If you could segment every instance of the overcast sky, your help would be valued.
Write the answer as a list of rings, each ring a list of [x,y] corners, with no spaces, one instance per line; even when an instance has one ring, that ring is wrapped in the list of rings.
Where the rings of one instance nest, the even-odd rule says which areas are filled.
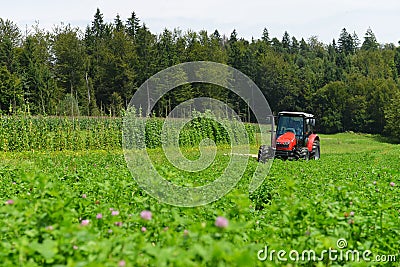
[[[268,28],[271,37],[282,38],[284,30],[298,39],[303,38],[307,39],[312,36],[317,36],[322,42],[327,43],[331,42],[333,38],[338,39],[341,29],[346,28],[348,32],[356,32],[362,42],[366,30],[370,27],[380,43],[393,43],[397,45],[400,40],[400,31],[397,27],[400,23],[400,0],[308,0],[304,1],[294,0],[249,0],[245,1],[237,0],[166,0],[162,1],[150,0],[71,0],[67,1],[45,0],[3,0],[0,6],[0,18],[11,20],[19,25],[21,29],[25,29],[26,25],[29,27],[38,21],[40,27],[51,30],[54,25],[58,25],[62,22],[74,26],[78,26],[83,30],[92,20],[97,8],[103,13],[105,20],[110,23],[118,13],[124,21],[134,10],[141,21],[145,23],[153,33],[160,33],[164,28],[171,29],[178,28],[184,31],[190,29],[196,31],[204,29],[211,33],[216,29],[222,34],[229,36],[233,29],[237,30],[239,36],[249,40],[253,37],[260,38],[264,27]]]

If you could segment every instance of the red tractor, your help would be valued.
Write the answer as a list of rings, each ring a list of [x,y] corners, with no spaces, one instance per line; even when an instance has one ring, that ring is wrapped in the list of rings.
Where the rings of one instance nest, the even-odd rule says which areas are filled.
[[[287,159],[313,159],[318,160],[320,157],[320,140],[318,135],[314,133],[315,119],[312,114],[301,112],[291,112],[283,111],[278,113],[276,132],[273,130],[271,131],[272,147],[264,145],[260,146],[258,157],[258,162],[265,162],[270,158],[274,157],[286,160]]]

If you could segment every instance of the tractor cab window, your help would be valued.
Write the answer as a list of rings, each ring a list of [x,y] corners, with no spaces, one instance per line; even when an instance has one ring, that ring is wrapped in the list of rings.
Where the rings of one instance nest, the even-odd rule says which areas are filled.
[[[277,136],[279,136],[289,131],[294,133],[295,134],[297,138],[301,138],[303,135],[303,118],[301,117],[295,117],[281,116],[278,121],[277,130]]]
[[[306,134],[309,135],[313,133],[313,128],[310,124],[306,124],[305,128],[306,126]]]

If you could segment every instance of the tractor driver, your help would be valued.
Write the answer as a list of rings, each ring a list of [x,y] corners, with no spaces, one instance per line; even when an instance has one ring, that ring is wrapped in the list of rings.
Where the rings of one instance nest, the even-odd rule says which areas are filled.
[[[296,120],[295,123],[295,125],[296,135],[300,135],[302,134],[302,130],[303,126],[301,121]]]
[[[290,119],[289,124],[289,128],[291,128],[295,130],[295,135],[301,135],[302,131],[302,122],[298,120],[292,119]]]

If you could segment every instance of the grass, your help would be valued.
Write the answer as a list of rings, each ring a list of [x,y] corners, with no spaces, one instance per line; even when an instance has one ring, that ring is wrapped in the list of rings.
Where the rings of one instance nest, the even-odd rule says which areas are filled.
[[[384,141],[385,139],[380,138],[376,135],[367,134],[345,133],[339,133],[341,134],[329,135],[321,135],[321,152],[329,155],[332,154],[343,154],[365,152],[369,152],[380,151],[388,149],[392,149],[397,146]]]
[[[180,208],[161,203],[149,196],[139,188],[129,172],[121,150],[103,150],[48,152],[35,151],[25,152],[0,153],[0,177],[2,185],[0,189],[0,261],[3,266],[120,266],[187,266],[321,266],[399,266],[400,230],[400,169],[400,146],[379,141],[373,136],[347,133],[321,136],[322,159],[318,161],[287,161],[275,160],[268,176],[261,187],[249,197],[248,185],[257,162],[251,157],[243,178],[229,194],[211,204],[194,208]],[[276,259],[262,262],[257,259],[257,252],[267,245],[272,250],[301,250],[312,249],[320,253],[323,249],[336,248],[336,241],[340,238],[345,238],[349,249],[371,250],[374,255],[395,255],[398,262],[353,262],[324,260],[313,262],[283,262]],[[213,180],[221,172],[229,157],[225,155],[227,148],[219,147],[214,165],[199,173],[185,173],[168,164],[159,149],[148,150],[157,168],[162,174],[178,184],[196,186]],[[219,228],[214,225],[217,216],[226,217],[229,221],[228,228]],[[190,158],[195,159],[200,155],[197,149],[187,149],[182,153]],[[150,210],[153,215],[149,222],[139,217],[142,210]],[[82,220],[90,220],[87,226],[82,225]],[[111,209],[118,211],[118,215],[113,216]],[[97,214],[102,214],[102,219],[96,219]],[[4,204],[11,199],[13,204]],[[258,150],[254,145],[251,152]]]

